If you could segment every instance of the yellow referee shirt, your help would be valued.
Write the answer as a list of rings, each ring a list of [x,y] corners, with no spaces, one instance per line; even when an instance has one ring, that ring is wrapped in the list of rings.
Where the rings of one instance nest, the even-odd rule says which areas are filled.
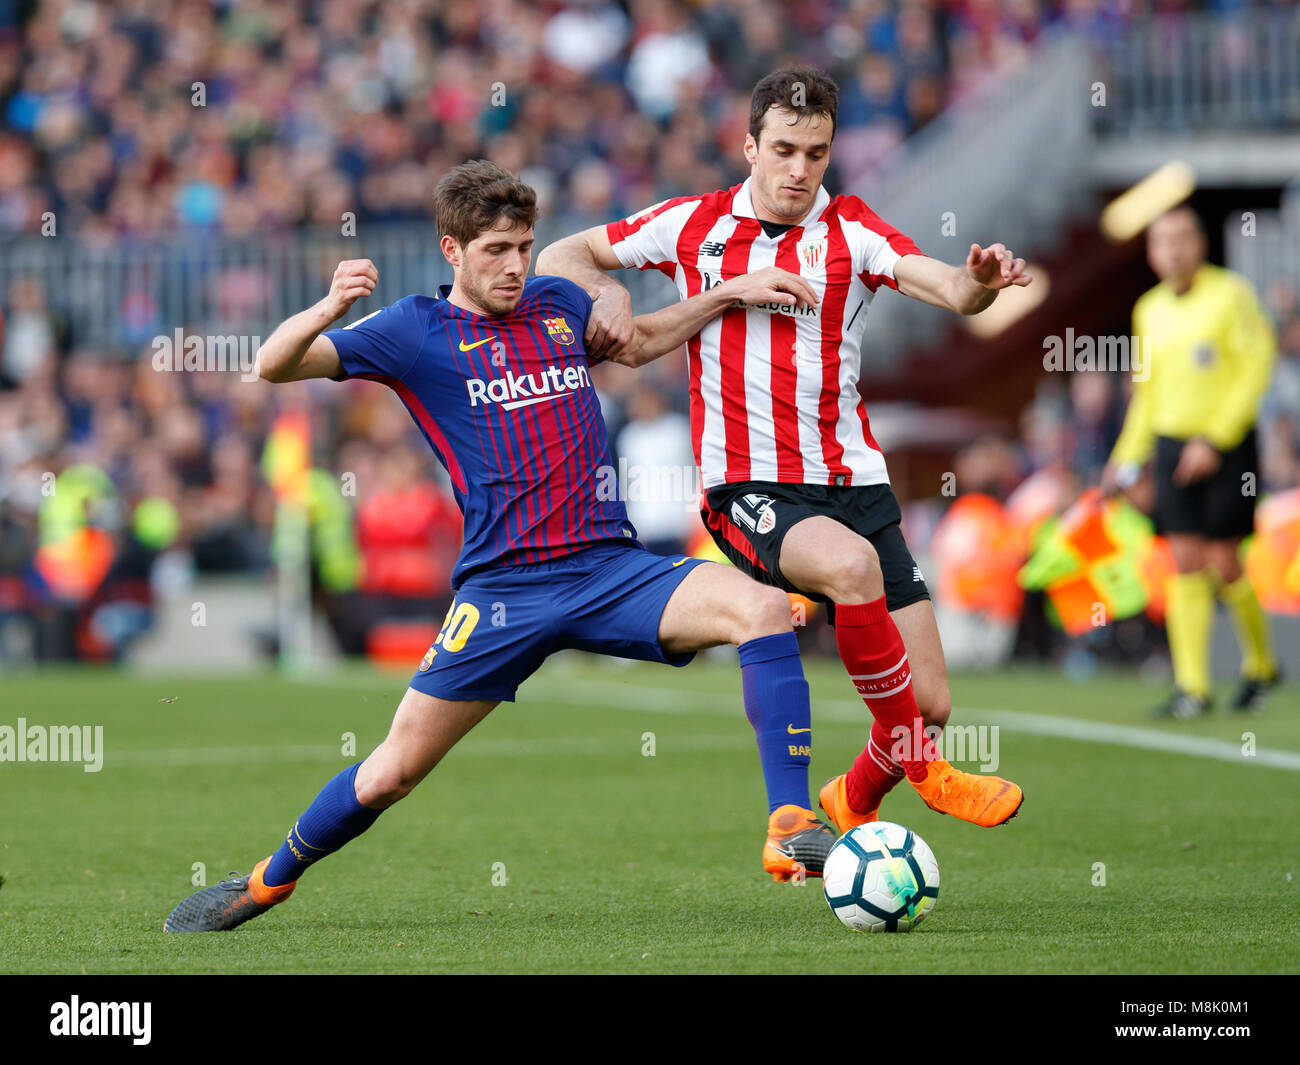
[[[1256,420],[1258,407],[1268,385],[1277,350],[1273,331],[1251,286],[1242,276],[1208,263],[1198,270],[1188,291],[1180,296],[1164,281],[1139,298],[1133,311],[1133,334],[1151,365],[1147,380],[1135,374],[1131,399],[1123,429],[1111,456],[1114,463],[1143,463],[1151,456],[1157,435],[1183,439],[1204,436],[1220,451],[1228,451],[1240,444]]]

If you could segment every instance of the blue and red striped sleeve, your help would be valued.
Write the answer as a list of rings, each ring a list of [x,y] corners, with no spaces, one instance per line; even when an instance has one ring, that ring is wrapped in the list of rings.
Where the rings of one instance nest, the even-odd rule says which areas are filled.
[[[326,331],[323,335],[332,341],[339,355],[344,371],[338,381],[352,377],[373,376],[401,380],[416,361],[427,335],[427,310],[419,308],[416,296],[408,296],[345,327]]]

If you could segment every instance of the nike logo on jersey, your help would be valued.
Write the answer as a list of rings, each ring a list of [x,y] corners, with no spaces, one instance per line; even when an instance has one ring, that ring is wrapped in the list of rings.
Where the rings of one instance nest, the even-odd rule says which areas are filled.
[[[788,723],[787,730],[790,735],[794,735],[802,733],[811,733],[811,727],[797,729]]]
[[[561,367],[552,366],[532,374],[517,374],[507,369],[505,376],[487,381],[480,378],[466,378],[466,384],[471,406],[499,404],[507,411],[555,399],[592,385],[585,365],[578,364]]]
[[[462,340],[459,344],[459,350],[462,352],[467,352],[472,350],[495,339],[497,339],[495,334],[487,338],[468,345]]]
[[[675,568],[683,564],[690,559],[687,558],[683,558],[671,564],[673,568]]]

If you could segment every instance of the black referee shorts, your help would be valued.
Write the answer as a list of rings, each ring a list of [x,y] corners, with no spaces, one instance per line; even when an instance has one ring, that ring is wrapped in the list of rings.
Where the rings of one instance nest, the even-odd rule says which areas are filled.
[[[1249,536],[1253,530],[1259,465],[1256,432],[1252,429],[1237,447],[1223,454],[1219,468],[1207,478],[1182,486],[1173,484],[1173,473],[1186,440],[1157,436],[1155,458],[1156,497],[1154,518],[1158,534],[1197,534],[1212,540],[1228,540]]]
[[[795,586],[782,573],[779,563],[782,544],[790,528],[807,517],[824,516],[837,520],[867,540],[877,552],[883,576],[887,607],[891,612],[931,596],[900,530],[901,510],[889,484],[838,486],[792,483],[746,482],[716,486],[706,493],[701,515],[719,549],[741,570],[758,581],[823,602],[827,599]]]

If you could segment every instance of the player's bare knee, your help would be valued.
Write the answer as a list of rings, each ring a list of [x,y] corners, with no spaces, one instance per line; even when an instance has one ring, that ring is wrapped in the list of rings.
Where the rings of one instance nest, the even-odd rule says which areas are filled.
[[[1169,541],[1171,553],[1176,571],[1181,574],[1199,573],[1207,564],[1207,554],[1204,543],[1197,538],[1182,536],[1170,536]]]
[[[1207,548],[1206,553],[1210,567],[1214,570],[1215,574],[1222,583],[1232,583],[1239,579],[1243,572],[1240,560],[1238,547],[1235,543],[1213,542]]]
[[[775,587],[756,584],[743,603],[738,604],[739,608],[732,640],[738,645],[747,641],[769,635],[792,631],[790,601],[786,593]]]
[[[355,784],[355,792],[358,803],[374,809],[384,809],[394,804],[414,790],[420,778],[414,775],[402,772],[399,766],[382,766],[368,773],[358,773]]]
[[[861,603],[878,599],[883,593],[883,577],[877,553],[870,543],[864,540],[854,551],[846,553],[843,557],[831,560],[827,564],[827,592],[836,603]]]

